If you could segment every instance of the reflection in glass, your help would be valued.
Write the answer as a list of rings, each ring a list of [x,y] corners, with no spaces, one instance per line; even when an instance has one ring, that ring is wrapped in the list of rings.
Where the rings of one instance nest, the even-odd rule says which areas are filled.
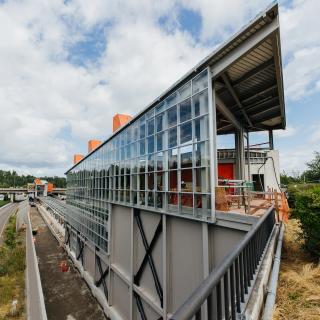
[[[192,166],[192,145],[188,145],[190,146],[181,147],[180,150],[181,168],[193,167]]]
[[[180,128],[180,143],[183,144],[192,141],[192,123],[191,121],[181,125]]]
[[[177,146],[177,127],[173,127],[175,128],[171,128],[168,133],[168,147],[171,148]]]
[[[168,151],[168,159],[169,169],[177,169],[178,167],[178,149],[172,149]]]
[[[169,190],[172,191],[178,191],[178,179],[177,170],[172,170],[174,171],[169,171]]]
[[[157,116],[156,121],[156,131],[159,132],[163,130],[164,130],[164,114],[160,114],[162,115]]]
[[[170,127],[177,124],[177,106],[175,106],[173,107],[167,111],[168,119],[168,127]]]
[[[191,119],[191,99],[187,99],[189,100],[186,100],[181,103],[180,104],[180,123],[188,120]]]
[[[192,174],[192,169],[184,169],[186,170],[181,170],[181,190],[184,191],[188,192],[192,192],[193,190],[192,181],[193,183]]]

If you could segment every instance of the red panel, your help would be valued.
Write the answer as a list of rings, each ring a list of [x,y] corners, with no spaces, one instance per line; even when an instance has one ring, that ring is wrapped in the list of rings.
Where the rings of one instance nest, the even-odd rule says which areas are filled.
[[[221,179],[228,179],[233,180],[234,178],[234,164],[232,163],[219,163],[218,166],[218,178]]]

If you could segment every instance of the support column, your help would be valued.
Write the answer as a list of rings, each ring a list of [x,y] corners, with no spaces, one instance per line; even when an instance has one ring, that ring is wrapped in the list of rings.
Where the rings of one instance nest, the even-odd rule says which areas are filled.
[[[235,144],[236,164],[236,179],[241,180],[243,180],[245,176],[245,170],[244,172],[245,167],[245,163],[244,144],[244,132],[242,128],[240,130],[235,133]]]
[[[10,195],[10,202],[14,202],[14,195],[12,192]]]
[[[218,169],[217,154],[217,137],[216,114],[216,104],[215,89],[214,82],[212,83],[210,68],[207,68],[208,76],[208,95],[209,125],[209,141],[210,163],[210,174],[211,196],[211,219],[214,223],[216,221],[215,206],[215,191],[217,184],[217,177],[218,177],[217,173]]]
[[[274,146],[273,135],[273,130],[269,130],[269,146],[270,150],[274,150]]]
[[[248,180],[251,181],[251,170],[250,165],[251,167],[250,158],[250,143],[249,136],[249,132],[248,129],[246,133],[247,141],[247,160]]]

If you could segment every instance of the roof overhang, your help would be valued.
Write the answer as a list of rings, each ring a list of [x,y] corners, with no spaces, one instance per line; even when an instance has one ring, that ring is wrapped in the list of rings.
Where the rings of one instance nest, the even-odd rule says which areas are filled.
[[[139,117],[164,99],[189,80],[206,68],[210,68],[216,95],[215,99],[217,107],[217,134],[224,134],[233,133],[241,129],[249,131],[255,131],[285,129],[286,124],[283,85],[278,7],[277,2],[273,2],[270,6],[226,42],[204,59],[125,125],[112,134],[106,141],[71,168],[67,172],[75,167],[132,123]]]

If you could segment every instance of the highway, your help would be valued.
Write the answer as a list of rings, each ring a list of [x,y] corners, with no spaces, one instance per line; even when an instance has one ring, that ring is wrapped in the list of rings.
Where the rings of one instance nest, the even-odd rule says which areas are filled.
[[[7,221],[10,215],[14,212],[18,205],[17,203],[10,203],[10,204],[4,207],[0,208],[0,245],[2,244],[3,238],[2,240],[3,231],[5,227]]]

